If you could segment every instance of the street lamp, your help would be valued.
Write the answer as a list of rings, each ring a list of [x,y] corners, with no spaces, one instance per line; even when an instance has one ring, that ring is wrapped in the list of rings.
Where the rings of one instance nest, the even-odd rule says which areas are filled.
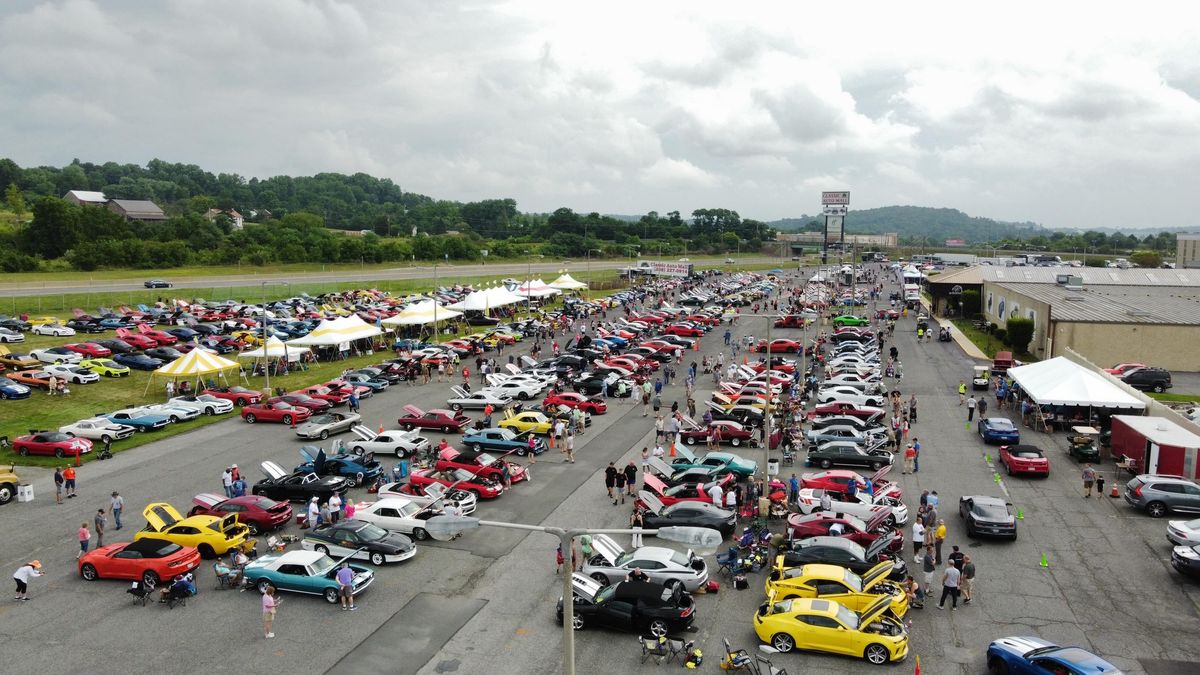
[[[532,254],[532,251],[525,252],[531,257],[527,258],[527,271],[526,288],[527,310],[531,318],[533,316],[531,300],[531,288],[532,278],[531,276],[532,256],[544,260],[545,256],[541,254]]]
[[[269,285],[282,285],[288,287],[290,293],[290,282],[284,281],[262,281],[261,286],[263,304],[262,325],[262,346],[264,361],[264,365],[265,387],[268,393],[268,398],[271,391],[270,386],[270,374],[269,351],[267,347],[269,318],[266,297],[266,287]],[[287,359],[286,344],[283,358]]]
[[[471,517],[440,515],[426,521],[425,528],[429,535],[438,540],[447,541],[466,531],[484,526],[547,533],[558,537],[566,558],[572,559],[571,553],[575,538],[584,535],[607,534],[633,534],[652,535],[665,540],[686,544],[704,555],[716,551],[722,540],[720,533],[714,529],[691,527],[668,527],[642,530],[622,529],[573,529],[512,523],[501,521],[486,521]],[[563,575],[563,674],[574,675],[574,611],[573,602],[572,572]]]
[[[589,289],[590,289],[591,277],[590,254],[593,251],[603,255],[603,250],[594,248],[592,249],[588,249],[586,253],[587,259],[587,269]],[[587,296],[586,291],[585,293],[585,299]]]

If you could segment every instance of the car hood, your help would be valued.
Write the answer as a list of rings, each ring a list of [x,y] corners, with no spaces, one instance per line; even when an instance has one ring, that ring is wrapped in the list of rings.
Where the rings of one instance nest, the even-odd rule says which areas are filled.
[[[169,503],[162,502],[149,504],[143,511],[143,515],[150,526],[157,531],[161,531],[184,519]]]
[[[616,560],[625,553],[625,549],[609,536],[602,534],[598,534],[593,536],[593,549],[602,556],[609,565],[614,565]]]
[[[895,567],[895,563],[889,560],[881,562],[876,565],[861,576],[864,592],[868,591],[887,579]]]
[[[860,613],[860,629],[881,616],[883,612],[889,609],[894,597],[888,593],[880,596]]]

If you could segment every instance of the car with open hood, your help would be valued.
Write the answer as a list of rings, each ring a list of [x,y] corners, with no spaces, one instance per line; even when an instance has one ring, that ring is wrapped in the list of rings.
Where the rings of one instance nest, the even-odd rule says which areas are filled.
[[[415,496],[398,496],[382,497],[374,502],[356,504],[354,518],[360,521],[371,523],[389,531],[407,534],[419,541],[428,540],[427,522],[431,517],[442,514],[441,506],[430,501],[422,505]]]
[[[473,392],[469,392],[459,386],[455,385],[450,387],[452,395],[447,399],[447,404],[453,411],[458,412],[464,410],[482,410],[490,405],[497,411],[502,410],[512,405],[512,399],[509,395],[498,392],[490,388]]]
[[[967,495],[960,498],[959,515],[965,520],[966,532],[969,537],[986,536],[1006,537],[1015,540],[1017,536],[1017,521],[1010,509],[1010,504],[1001,499],[989,496]]]
[[[873,542],[881,537],[890,539],[890,551],[897,552],[903,548],[903,536],[901,532],[887,525],[890,510],[876,513],[868,522],[853,515],[835,511],[806,514],[795,513],[787,517],[788,534],[795,539],[817,536],[837,536],[849,539],[865,547],[869,547]]]
[[[799,649],[846,655],[864,659],[875,666],[903,660],[908,654],[908,635],[906,626],[901,620],[885,615],[891,604],[890,596],[881,596],[861,612],[856,612],[832,600],[805,598],[780,600],[770,597],[757,611],[753,620],[755,632],[761,641],[784,653]]]
[[[260,466],[265,478],[255,483],[252,489],[252,494],[265,496],[277,501],[298,502],[306,502],[316,496],[320,502],[326,501],[335,494],[344,495],[349,485],[345,478],[334,476],[322,476],[309,472],[287,473],[274,461],[262,461]]]
[[[42,362],[28,354],[13,352],[6,347],[0,344],[0,365],[10,368],[17,371],[31,369],[37,369],[41,367]]]
[[[298,449],[303,463],[296,467],[295,473],[314,473],[320,476],[340,476],[345,478],[352,488],[370,483],[382,473],[383,468],[381,463],[374,459],[373,453],[357,454],[340,454],[328,456],[323,448],[315,446],[304,446]]]
[[[139,432],[155,431],[164,428],[171,423],[170,415],[162,411],[152,411],[142,408],[127,408],[115,411],[111,413],[98,415],[115,423],[133,427]]]
[[[282,591],[319,595],[332,605],[338,603],[340,598],[339,585],[336,578],[337,571],[345,559],[335,560],[318,551],[293,550],[263,555],[252,561],[245,567],[245,577],[261,594],[270,586]],[[374,582],[374,573],[368,568],[347,563],[353,574],[350,592],[352,597],[356,597]]]
[[[472,493],[476,498],[491,499],[501,496],[504,492],[505,488],[502,482],[479,476],[464,469],[441,470],[429,469],[417,469],[410,474],[409,481],[413,488],[422,490],[427,486],[434,484],[439,484],[448,488],[455,488]]]
[[[188,515],[209,515],[223,518],[229,515],[236,515],[239,522],[246,526],[251,536],[285,526],[293,515],[291,506],[285,502],[279,502],[259,495],[247,495],[231,498],[213,493],[202,493],[194,496],[192,500],[193,506]]]
[[[886,398],[881,394],[864,394],[862,390],[848,385],[840,385],[838,386],[824,386],[818,390],[816,397],[818,403],[823,405],[835,402],[851,403],[859,406],[879,408]]]
[[[667,506],[684,501],[695,501],[711,503],[712,499],[709,491],[714,483],[719,484],[726,493],[735,484],[735,478],[732,473],[726,474],[708,482],[690,482],[669,486],[659,477],[648,472],[643,474],[643,483],[647,490]]]
[[[907,508],[901,500],[890,496],[881,491],[872,496],[865,491],[856,492],[852,498],[849,493],[810,488],[802,488],[797,492],[796,504],[800,513],[807,514],[820,510],[820,502],[823,496],[829,495],[834,509],[855,515],[864,520],[869,520],[882,509],[891,509],[891,516],[888,521],[891,525],[904,526],[908,521],[909,513]]]
[[[908,570],[903,559],[902,553],[893,555],[891,551],[893,537],[882,537],[875,540],[868,548],[848,539],[835,536],[816,536],[803,539],[790,539],[777,551],[784,567],[795,567],[808,564],[828,564],[844,567],[860,575],[864,574],[883,561],[890,561],[895,563],[888,577],[894,581],[902,581],[908,576]]]
[[[530,451],[529,441],[532,436],[534,441],[533,452],[536,455],[544,453],[547,449],[547,441],[532,431],[518,432],[509,429],[496,427],[492,428],[472,430],[462,437],[461,443],[465,447],[478,452],[489,451],[504,455],[511,453],[521,456],[527,456]]]
[[[351,432],[356,437],[346,442],[349,453],[360,455],[368,453],[393,455],[399,458],[409,457],[427,452],[432,448],[431,442],[427,438],[420,436],[416,430],[385,430],[377,432],[361,424],[351,427]]]
[[[696,616],[696,608],[693,597],[680,586],[669,588],[660,584],[640,581],[623,581],[610,585],[577,572],[572,574],[573,630],[580,630],[592,627],[603,627],[627,632],[663,637],[687,631],[692,627]],[[563,599],[559,598],[556,608],[558,623],[563,623]]]
[[[201,557],[199,551],[195,548],[162,538],[145,537],[129,542],[118,542],[100,546],[82,555],[77,563],[79,574],[84,580],[93,581],[102,579],[140,580],[145,586],[155,586],[162,580],[168,580],[199,568]]]
[[[666,507],[652,492],[641,490],[637,504],[642,513],[645,527],[649,529],[672,526],[693,527],[702,527],[717,530],[726,538],[732,535],[736,528],[736,513],[705,502],[695,501],[681,501]]]
[[[171,406],[194,410],[198,413],[210,416],[232,412],[234,405],[232,401],[205,394],[188,395],[171,398],[167,403]]]
[[[854,611],[863,611],[882,596],[891,596],[890,610],[893,616],[903,618],[909,609],[907,594],[898,584],[889,582],[889,577],[896,564],[889,560],[880,562],[861,576],[842,566],[815,563],[792,567],[784,567],[784,556],[777,556],[775,565],[765,584],[766,594],[783,600],[793,598],[820,598],[832,600]]]
[[[314,415],[295,429],[296,436],[306,439],[325,439],[332,435],[348,431],[361,422],[361,415],[353,412],[329,412]]]
[[[604,400],[598,397],[589,397],[576,392],[558,392],[549,394],[543,401],[542,408],[548,408],[562,406],[573,409],[578,408],[589,414],[603,414],[607,412],[607,405]],[[615,395],[615,390],[610,393]]]
[[[439,452],[435,468],[440,471],[463,469],[477,476],[504,482],[507,475],[509,484],[531,479],[530,469],[487,452],[479,452],[472,449],[459,450],[452,447],[446,447]]]
[[[443,409],[433,409],[425,411],[412,404],[407,404],[402,408],[407,414],[397,419],[398,426],[407,431],[418,428],[439,430],[444,433],[460,432],[472,423],[472,419],[466,415]]]
[[[180,545],[197,549],[201,556],[208,558],[223,555],[229,551],[242,545],[248,535],[248,528],[239,522],[237,515],[233,514],[222,517],[207,515],[197,515],[184,517],[167,502],[150,503],[142,512],[148,524],[133,536],[135,541],[145,538],[164,539]]]
[[[583,561],[581,572],[603,584],[613,584],[622,581],[633,569],[639,569],[649,577],[650,583],[670,586],[679,585],[691,593],[708,581],[708,570],[705,561],[690,550],[682,552],[670,548],[654,546],[643,546],[628,552],[608,535],[599,534],[592,537],[594,555]]]
[[[408,560],[416,554],[416,548],[411,539],[403,534],[392,532],[377,525],[356,518],[316,526],[309,529],[301,541],[301,547],[305,550],[313,550],[327,555],[368,560],[376,566]]]
[[[680,436],[686,445],[695,445],[699,443],[706,443],[710,434],[715,432],[717,443],[726,444],[736,447],[753,444],[753,433],[738,422],[729,420],[714,420],[707,427],[693,423],[693,427],[680,432]]]
[[[79,364],[83,359],[83,355],[61,346],[30,350],[29,356],[45,364]]]
[[[436,510],[441,510],[450,505],[455,506],[462,515],[470,515],[476,511],[478,501],[475,495],[468,491],[457,488],[451,489],[439,483],[429,483],[423,486],[415,486],[410,483],[386,483],[379,487],[377,494],[380,500],[390,497],[400,497],[413,502],[422,507],[431,507]]]
[[[670,459],[671,466],[676,469],[700,468],[715,469],[718,475],[726,472],[735,474],[740,478],[752,477],[757,471],[757,462],[746,459],[734,453],[721,451],[705,453],[702,457],[693,452],[691,448],[683,446],[676,446],[676,456]]]
[[[136,432],[135,427],[117,423],[103,417],[95,417],[85,419],[60,427],[59,431],[68,435],[85,438],[90,440],[110,443],[133,436]]]

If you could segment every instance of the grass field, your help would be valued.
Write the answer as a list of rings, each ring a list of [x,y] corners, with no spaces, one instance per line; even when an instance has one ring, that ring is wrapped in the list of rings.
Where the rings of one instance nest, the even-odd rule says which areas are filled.
[[[1190,394],[1155,393],[1156,392],[1143,392],[1148,396],[1163,403],[1189,403],[1200,402],[1200,395]]]
[[[996,338],[976,328],[971,321],[956,319],[952,323],[982,351],[990,358],[994,358],[997,351],[1007,351],[1011,349]],[[1028,353],[1022,353],[1015,356],[1017,360],[1027,363],[1035,362],[1039,360],[1036,356]]]

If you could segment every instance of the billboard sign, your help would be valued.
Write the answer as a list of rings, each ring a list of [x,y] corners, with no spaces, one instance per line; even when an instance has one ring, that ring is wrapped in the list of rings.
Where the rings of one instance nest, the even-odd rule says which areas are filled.
[[[827,245],[843,241],[844,217],[840,216],[826,216],[826,230],[825,237]]]
[[[849,192],[827,191],[822,193],[822,206],[849,206]]]

